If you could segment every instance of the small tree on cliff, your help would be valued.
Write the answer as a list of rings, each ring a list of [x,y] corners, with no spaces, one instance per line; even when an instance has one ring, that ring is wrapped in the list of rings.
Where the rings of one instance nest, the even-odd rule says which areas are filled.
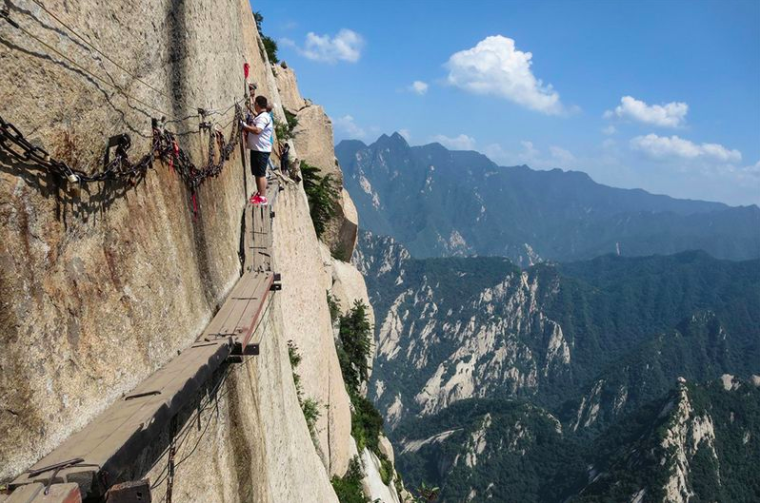
[[[327,227],[327,223],[336,215],[339,195],[336,185],[331,175],[320,176],[321,170],[302,161],[300,165],[301,174],[303,179],[303,185],[308,199],[310,210],[310,214],[316,231],[317,237],[321,237]]]
[[[342,374],[347,387],[352,394],[359,395],[360,385],[368,379],[369,371],[369,365],[368,361],[372,346],[372,328],[367,315],[367,306],[360,300],[356,300],[351,310],[345,315],[340,318],[339,338],[342,346],[339,354]]]
[[[263,34],[262,27],[262,23],[264,19],[263,15],[258,11],[253,13],[257,28],[270,63],[275,64],[279,62],[277,55],[278,46],[275,40]]]

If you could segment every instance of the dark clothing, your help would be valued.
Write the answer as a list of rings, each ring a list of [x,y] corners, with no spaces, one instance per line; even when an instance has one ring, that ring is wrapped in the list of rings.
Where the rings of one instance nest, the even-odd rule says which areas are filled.
[[[251,171],[254,177],[265,177],[267,169],[270,152],[263,152],[254,150],[250,150],[250,157]]]
[[[285,144],[281,150],[280,159],[281,157],[281,172],[286,175],[288,174],[289,170],[289,145]]]

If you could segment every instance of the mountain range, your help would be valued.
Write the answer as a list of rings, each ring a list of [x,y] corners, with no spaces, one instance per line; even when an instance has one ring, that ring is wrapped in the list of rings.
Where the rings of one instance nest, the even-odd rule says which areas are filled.
[[[570,496],[581,501],[658,501],[667,484],[669,469],[658,472],[649,458],[623,498],[618,485],[604,482],[626,474],[619,463],[640,463],[628,455],[643,441],[660,442],[664,421],[660,414],[686,382],[698,389],[716,382],[756,382],[760,369],[760,260],[740,261],[719,260],[699,250],[666,256],[626,257],[613,254],[571,263],[542,263],[523,269],[500,257],[453,257],[416,259],[394,239],[363,232],[353,261],[365,276],[376,315],[377,351],[369,394],[383,414],[399,451],[400,472],[413,481],[430,480],[443,486],[443,501],[563,501]],[[629,436],[628,422],[642,428],[640,436]],[[677,491],[699,492],[683,480]],[[723,460],[714,446],[719,463],[738,463],[737,459]],[[754,422],[749,435],[760,435]],[[748,399],[757,400],[757,392],[747,392]],[[604,479],[594,479],[604,465]],[[702,477],[689,470],[690,480]],[[491,455],[492,462],[477,461]],[[719,501],[753,501],[727,498]]]
[[[399,133],[384,135],[371,145],[355,140],[342,141],[335,150],[344,173],[344,184],[356,204],[363,229],[394,238],[418,258],[449,256],[500,256],[509,258],[518,265],[527,266],[544,260],[567,261],[587,259],[609,253],[630,256],[669,254],[695,249],[703,250],[718,258],[741,260],[760,258],[760,209],[756,206],[732,207],[719,203],[676,199],[662,195],[654,195],[639,189],[620,189],[598,184],[583,172],[559,170],[537,171],[525,166],[501,167],[475,151],[451,151],[436,143],[411,147]]]
[[[344,183],[355,202],[363,229],[352,261],[364,275],[376,318],[376,353],[368,394],[384,417],[389,437],[396,447],[399,470],[409,487],[439,485],[442,502],[514,501],[527,502],[748,502],[760,500],[760,482],[753,468],[760,458],[760,209],[673,198],[598,184],[584,173],[498,166],[476,151],[450,151],[438,144],[411,147],[398,133],[367,144],[345,140],[335,150],[345,174]]]

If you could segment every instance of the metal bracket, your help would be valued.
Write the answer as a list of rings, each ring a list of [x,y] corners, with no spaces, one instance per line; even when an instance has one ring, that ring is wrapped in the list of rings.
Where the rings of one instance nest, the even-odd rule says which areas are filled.
[[[279,282],[282,280],[281,275],[281,273],[274,273],[273,276],[273,281],[275,282]]]
[[[242,354],[248,356],[256,356],[260,354],[260,345],[257,343],[251,343],[244,348]]]
[[[29,470],[28,473],[30,477],[34,477],[48,471],[64,468],[84,462],[84,458],[75,458],[69,460],[39,468],[40,469]]]
[[[110,137],[107,144],[104,159],[104,168],[106,168],[110,162],[110,153],[112,148],[116,147],[117,151],[117,155],[124,155],[131,145],[131,138],[127,133],[122,134]]]
[[[270,291],[281,291],[282,289],[282,284],[280,283],[273,283],[270,288]]]
[[[209,114],[209,112],[202,108],[198,108],[197,111],[201,118],[199,125],[199,131],[206,130],[212,130],[212,124],[206,121],[206,118]]]
[[[135,481],[118,484],[111,487],[106,494],[106,503],[151,503],[152,499],[149,480],[145,479],[143,480]]]
[[[125,401],[144,397],[157,395],[161,394],[161,391],[155,390],[154,391],[150,391],[141,393],[138,393],[133,395],[129,395],[124,398]]]

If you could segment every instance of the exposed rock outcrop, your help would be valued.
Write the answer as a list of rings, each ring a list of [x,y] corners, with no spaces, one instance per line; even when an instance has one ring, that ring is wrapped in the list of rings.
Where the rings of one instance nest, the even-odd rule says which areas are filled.
[[[290,112],[296,114],[307,104],[300,94],[295,73],[293,70],[285,65],[281,64],[274,67],[274,74],[279,92],[282,106]]]
[[[323,239],[333,254],[342,259],[349,260],[356,244],[358,229],[358,215],[347,191],[343,189],[343,175],[335,155],[332,123],[322,107],[305,100],[301,96],[296,84],[295,76],[292,69],[279,67],[275,69],[276,80],[284,107],[296,115],[298,122],[293,131],[294,143],[300,154],[300,160],[320,169],[322,176],[331,176],[339,189],[339,195],[337,213],[327,224]]]

